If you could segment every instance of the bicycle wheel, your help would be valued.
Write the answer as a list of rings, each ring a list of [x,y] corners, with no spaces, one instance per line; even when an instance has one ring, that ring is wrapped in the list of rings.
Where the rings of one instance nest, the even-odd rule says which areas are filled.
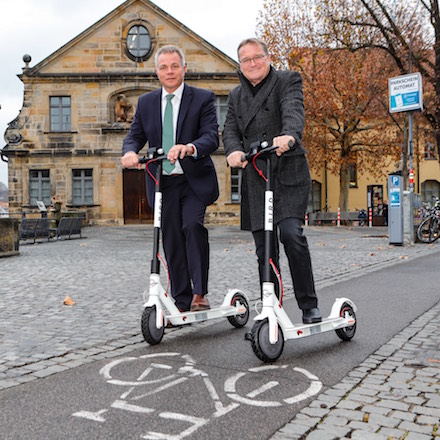
[[[424,220],[420,224],[417,229],[417,236],[420,242],[427,243],[431,243],[437,240],[439,237],[438,219],[433,217],[429,217]]]

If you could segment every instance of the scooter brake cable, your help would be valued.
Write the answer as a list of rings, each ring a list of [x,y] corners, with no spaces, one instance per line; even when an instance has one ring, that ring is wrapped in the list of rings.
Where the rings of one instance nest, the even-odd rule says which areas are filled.
[[[165,269],[167,274],[167,285],[166,292],[168,292],[170,283],[170,278],[168,268],[163,258],[158,251],[157,256]]]
[[[150,160],[146,163],[146,169],[147,173],[148,173],[155,183],[156,187],[158,185],[158,181],[154,175],[150,172],[149,168],[148,168],[150,164],[158,160],[155,158]]]
[[[280,300],[280,305],[282,305],[283,299],[284,294],[283,285],[280,273],[277,268],[272,259],[271,257],[270,262],[270,264],[275,273],[277,277],[278,282],[280,286],[281,293]]]
[[[267,182],[267,179],[265,175],[264,177],[263,171],[257,167],[256,162],[257,157],[262,153],[260,152],[259,152],[254,156],[253,161],[253,165],[259,176],[262,177],[265,182]]]

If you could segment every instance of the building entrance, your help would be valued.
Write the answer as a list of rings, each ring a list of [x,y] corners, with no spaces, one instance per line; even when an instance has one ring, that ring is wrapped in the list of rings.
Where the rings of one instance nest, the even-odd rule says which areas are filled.
[[[124,169],[123,172],[123,189],[124,211],[124,224],[140,224],[144,223],[148,224],[153,222],[153,211],[148,203],[146,193],[146,176],[144,170]]]

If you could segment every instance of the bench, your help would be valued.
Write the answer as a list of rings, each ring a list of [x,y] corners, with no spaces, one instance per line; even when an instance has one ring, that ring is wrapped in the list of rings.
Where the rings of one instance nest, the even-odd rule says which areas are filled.
[[[57,240],[61,237],[65,237],[69,239],[73,239],[72,235],[78,235],[80,236],[75,238],[82,238],[82,231],[81,231],[83,219],[82,217],[62,217],[59,222],[57,228],[50,228]]]
[[[317,212],[309,214],[309,224],[314,225],[324,224],[327,223],[336,224],[338,219],[338,212]],[[346,223],[359,222],[359,211],[340,211],[340,219],[341,223]],[[366,223],[367,219],[361,219]]]
[[[50,236],[49,219],[45,218],[23,218],[20,224],[19,231],[19,239],[27,241],[28,240],[32,240],[34,244],[38,238],[47,238],[48,242],[50,240]]]

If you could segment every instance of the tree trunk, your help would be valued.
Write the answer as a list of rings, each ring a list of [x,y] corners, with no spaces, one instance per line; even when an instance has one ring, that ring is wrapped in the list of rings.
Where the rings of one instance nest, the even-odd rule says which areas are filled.
[[[350,180],[349,167],[348,163],[342,163],[340,171],[340,187],[339,206],[342,211],[348,211],[348,202],[349,190]]]

